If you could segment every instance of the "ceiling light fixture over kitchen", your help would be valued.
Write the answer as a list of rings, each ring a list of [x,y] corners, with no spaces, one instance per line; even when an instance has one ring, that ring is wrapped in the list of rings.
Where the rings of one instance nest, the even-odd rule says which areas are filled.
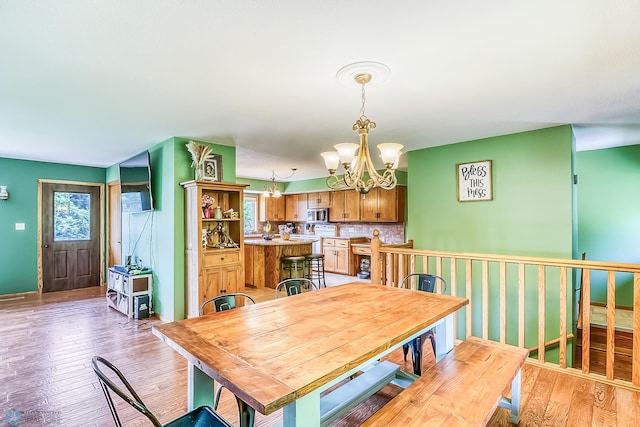
[[[295,168],[291,168],[292,173],[285,177],[278,177],[272,169],[272,175],[271,179],[272,183],[270,185],[266,185],[262,194],[263,197],[272,197],[277,198],[282,196],[282,194],[277,183],[275,181],[276,178],[281,179],[286,179],[292,177],[295,173],[297,169]]]
[[[385,170],[381,175],[376,170],[371,159],[368,144],[368,130],[376,128],[376,123],[365,116],[365,85],[374,81],[378,83],[381,79],[376,73],[380,72],[383,78],[387,77],[390,71],[384,64],[372,62],[360,62],[343,67],[338,73],[338,79],[344,82],[346,77],[353,77],[356,83],[361,86],[361,103],[360,117],[353,126],[353,130],[359,132],[359,144],[351,143],[343,143],[334,145],[335,151],[321,153],[330,175],[326,180],[327,186],[333,189],[353,188],[364,197],[372,188],[377,186],[389,190],[394,188],[397,183],[395,173],[403,145],[396,143],[384,143],[378,145]],[[339,163],[344,167],[344,173],[342,177],[338,177],[336,173]],[[369,173],[369,179],[365,180],[365,170]],[[374,71],[376,79],[374,80]]]

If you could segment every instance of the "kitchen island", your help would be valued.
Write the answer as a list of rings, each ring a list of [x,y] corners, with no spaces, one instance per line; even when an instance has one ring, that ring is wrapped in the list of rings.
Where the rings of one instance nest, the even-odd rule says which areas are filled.
[[[312,244],[315,239],[306,239],[284,240],[280,238],[274,238],[273,240],[255,239],[244,239],[245,251],[245,284],[259,288],[265,287],[274,289],[280,280],[280,258],[283,256],[300,256],[312,253]]]

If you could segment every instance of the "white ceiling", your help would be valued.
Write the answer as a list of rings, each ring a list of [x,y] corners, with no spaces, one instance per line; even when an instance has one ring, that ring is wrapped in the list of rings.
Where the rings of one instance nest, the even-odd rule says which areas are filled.
[[[237,176],[267,179],[273,170],[285,176],[292,167],[298,168],[295,179],[324,176],[326,172],[319,154],[338,142],[357,141],[351,126],[360,114],[360,90],[337,83],[336,73],[342,66],[359,61],[380,61],[391,68],[391,77],[385,84],[367,90],[367,115],[379,125],[370,134],[370,142],[396,141],[405,145],[405,151],[562,124],[576,124],[579,144],[583,138],[618,145],[640,143],[640,2],[633,0],[449,1],[315,1],[291,0],[269,1],[51,0],[47,1],[1,0],[0,5],[0,157],[28,159],[108,167],[174,135],[237,146]],[[618,133],[612,139],[604,129]]]

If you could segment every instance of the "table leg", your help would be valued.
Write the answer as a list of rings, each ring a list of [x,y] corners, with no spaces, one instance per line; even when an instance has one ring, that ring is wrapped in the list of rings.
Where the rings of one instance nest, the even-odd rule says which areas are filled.
[[[214,389],[214,380],[196,366],[189,362],[188,365],[188,378],[187,401],[189,411],[200,406],[209,406],[213,407],[215,398]]]
[[[320,392],[316,390],[291,403],[283,408],[283,427],[311,427],[320,425]]]
[[[236,398],[239,410],[239,416],[240,420],[239,421],[240,427],[253,427],[255,419],[255,409],[250,406],[236,396]]]
[[[436,362],[440,360],[454,348],[454,341],[453,314],[450,314],[435,326],[436,346],[436,354],[435,356]]]
[[[516,425],[519,423],[520,402],[521,398],[521,369],[520,369],[512,382],[511,412],[512,418],[512,423]]]

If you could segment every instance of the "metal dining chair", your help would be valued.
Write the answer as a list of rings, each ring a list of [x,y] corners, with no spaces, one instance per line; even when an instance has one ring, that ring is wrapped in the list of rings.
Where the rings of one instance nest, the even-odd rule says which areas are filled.
[[[237,308],[238,297],[244,299],[245,306],[249,302],[255,305],[255,300],[249,295],[242,293],[232,293],[230,294],[226,294],[213,297],[203,302],[200,306],[199,311],[199,315],[203,315],[205,310],[208,305],[212,307],[214,312],[219,312]],[[217,381],[215,382],[213,410],[216,410],[218,406],[222,390],[225,387]]]
[[[435,335],[432,328],[424,334],[403,345],[404,362],[406,361],[408,350],[411,349],[412,353],[414,374],[421,375],[421,365],[420,361],[422,356],[422,347],[424,342],[429,338],[435,357],[436,351]],[[434,293],[436,290],[437,281],[441,281],[441,293],[446,292],[447,284],[442,277],[430,274],[417,273],[413,273],[404,277],[400,287],[406,287],[406,284],[410,284],[412,280],[417,280],[416,285],[410,288],[417,290]]]
[[[200,305],[199,310],[200,315],[204,314],[204,311],[207,305],[211,304],[214,312],[218,312],[236,308],[237,306],[238,298],[243,298],[245,306],[249,302],[255,305],[255,300],[250,296],[246,294],[242,293],[233,293],[229,294],[226,294],[213,297],[205,301]]]
[[[281,296],[290,296],[306,292],[319,290],[316,284],[309,279],[303,278],[294,278],[292,279],[287,279],[280,282],[276,285],[275,294],[277,299]]]
[[[223,427],[231,427],[231,425],[222,418],[211,408],[207,406],[201,406],[166,424],[161,424],[157,418],[148,408],[130,384],[116,366],[107,360],[99,356],[92,357],[92,366],[94,371],[98,377],[101,387],[105,395],[111,413],[117,427],[121,427],[122,424],[117,413],[115,404],[112,398],[110,390],[149,419],[155,427],[175,427],[198,426]],[[126,391],[117,385],[105,372],[111,371],[111,377],[117,377],[119,381],[126,389]]]

